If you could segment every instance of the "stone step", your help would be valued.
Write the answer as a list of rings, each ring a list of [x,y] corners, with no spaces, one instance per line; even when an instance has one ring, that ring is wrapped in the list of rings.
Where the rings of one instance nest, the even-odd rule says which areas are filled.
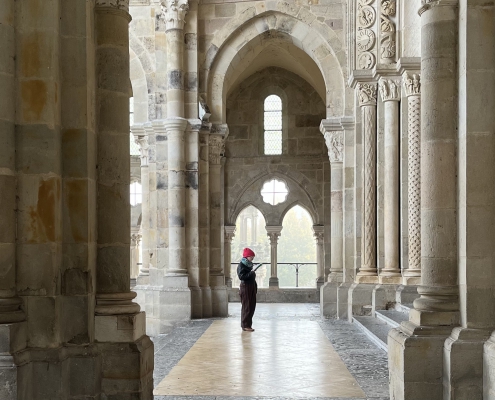
[[[394,307],[396,311],[399,311],[404,313],[408,315],[410,310],[413,309],[413,304],[406,304],[396,303],[395,307]]]
[[[388,352],[387,343],[387,339],[388,333],[392,328],[391,326],[381,320],[374,317],[368,316],[354,316],[353,321],[359,329],[363,331],[368,337],[371,340],[380,348],[387,352]]]
[[[403,312],[395,310],[376,310],[375,313],[376,318],[386,323],[392,327],[390,328],[395,328],[399,326],[403,321],[408,321],[408,313]]]

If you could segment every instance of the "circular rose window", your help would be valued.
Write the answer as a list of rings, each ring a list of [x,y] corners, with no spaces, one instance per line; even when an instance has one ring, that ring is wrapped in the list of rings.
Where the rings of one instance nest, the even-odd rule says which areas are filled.
[[[274,206],[281,203],[285,202],[286,199],[289,192],[287,186],[285,182],[274,179],[264,183],[260,193],[261,193],[264,202],[270,204]]]

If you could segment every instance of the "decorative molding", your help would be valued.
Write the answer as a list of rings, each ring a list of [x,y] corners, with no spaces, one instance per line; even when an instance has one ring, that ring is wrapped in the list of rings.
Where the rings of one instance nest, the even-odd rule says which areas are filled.
[[[406,94],[407,97],[412,96],[418,96],[421,94],[421,90],[420,75],[418,74],[414,74],[411,76],[406,72],[403,73],[402,78],[403,83]]]
[[[316,244],[319,246],[324,244],[324,226],[320,225],[314,225],[313,228],[313,235],[316,241]]]
[[[387,79],[381,78],[379,81],[379,88],[381,97],[383,102],[390,101],[400,101],[400,82],[391,79]]]
[[[324,133],[325,142],[327,146],[329,159],[331,163],[343,162],[344,135],[343,131],[328,131]]]
[[[166,30],[170,30],[175,29],[183,30],[185,22],[185,17],[189,9],[188,0],[162,0],[161,5],[161,18],[165,21],[166,25]]]
[[[209,164],[220,165],[221,161],[225,151],[225,140],[223,136],[217,135],[209,135]]]
[[[359,105],[362,106],[372,105],[376,105],[377,97],[377,85],[374,83],[360,83],[357,88],[358,90]]]
[[[395,62],[396,50],[396,29],[395,24],[392,19],[396,14],[396,0],[381,0],[380,9],[380,61],[389,64]]]
[[[129,0],[96,0],[95,5],[96,8],[109,8],[126,11],[128,14],[129,10]]]
[[[357,69],[370,70],[376,65],[375,47],[376,41],[376,35],[373,30],[376,20],[376,10],[372,5],[375,0],[357,0],[356,19],[356,65]]]

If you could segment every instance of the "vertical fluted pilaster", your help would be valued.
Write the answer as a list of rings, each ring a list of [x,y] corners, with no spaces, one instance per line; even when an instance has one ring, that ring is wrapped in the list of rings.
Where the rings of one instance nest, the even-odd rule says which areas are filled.
[[[403,83],[408,101],[408,269],[404,271],[405,283],[419,284],[421,275],[421,169],[420,165],[421,159],[421,97],[420,77],[416,73],[411,76],[406,72],[403,75]]]
[[[385,252],[384,267],[380,274],[380,283],[400,283],[401,273],[399,268],[400,264],[399,259],[400,255],[399,248],[399,111],[400,89],[399,83],[394,80],[381,78],[379,84],[381,97],[384,104],[385,111],[384,148],[384,248]]]
[[[267,236],[269,237],[271,250],[270,252],[271,264],[271,275],[269,279],[269,287],[275,289],[279,288],[279,282],[277,268],[278,256],[277,252],[278,242],[282,230],[282,226],[266,226]]]
[[[375,83],[362,83],[358,85],[358,96],[362,114],[363,136],[363,181],[362,232],[362,238],[361,267],[356,277],[358,282],[368,282],[377,277],[376,256],[376,110],[377,88]]]

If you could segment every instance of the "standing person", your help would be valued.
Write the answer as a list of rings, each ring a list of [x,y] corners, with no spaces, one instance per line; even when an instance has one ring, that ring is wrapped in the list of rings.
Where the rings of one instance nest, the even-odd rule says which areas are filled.
[[[256,274],[253,270],[253,260],[256,254],[250,249],[246,247],[243,251],[243,257],[237,268],[237,273],[241,282],[239,292],[242,306],[241,313],[241,326],[243,331],[253,332],[252,321],[256,306],[256,302],[257,284],[255,280]]]

